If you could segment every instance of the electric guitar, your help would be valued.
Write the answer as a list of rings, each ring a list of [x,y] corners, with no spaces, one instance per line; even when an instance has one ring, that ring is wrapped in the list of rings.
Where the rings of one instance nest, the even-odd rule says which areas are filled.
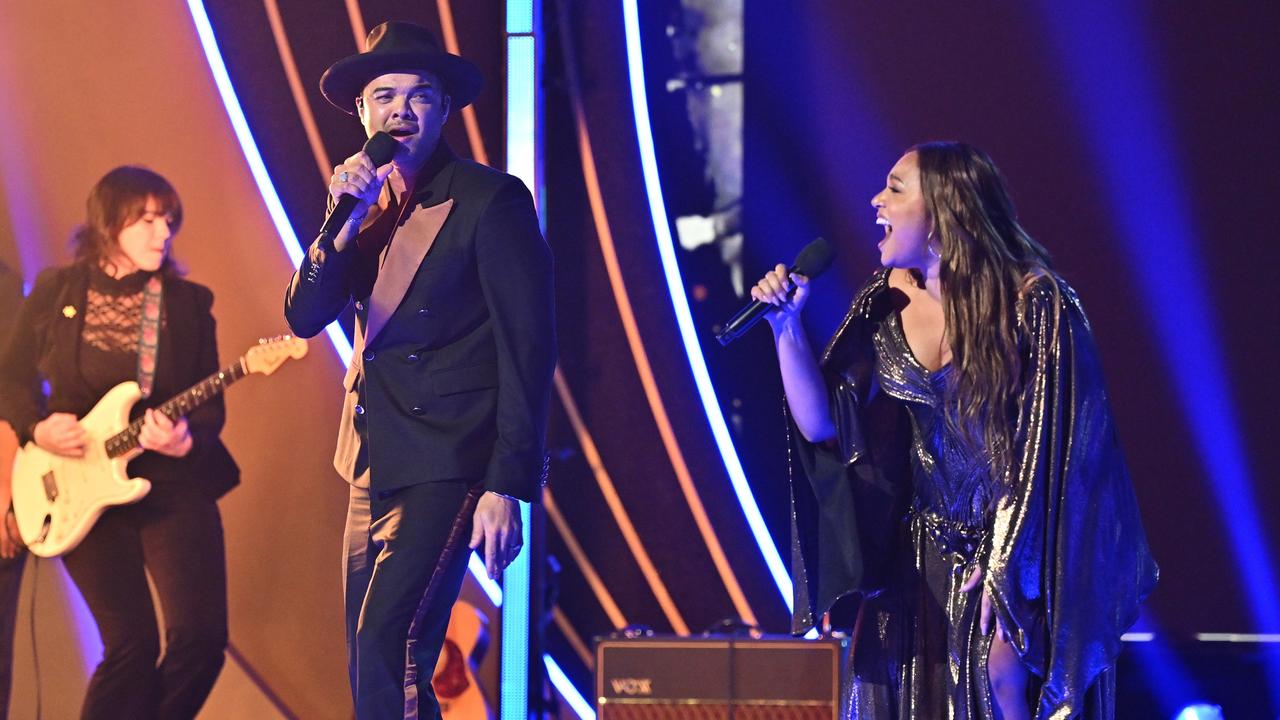
[[[432,683],[444,720],[489,720],[493,717],[484,695],[477,683],[472,666],[480,662],[487,648],[488,641],[486,625],[487,621],[478,609],[462,601],[457,601],[453,607],[447,628],[446,635],[433,675]]]
[[[144,419],[129,421],[130,411],[142,395],[137,383],[129,380],[113,387],[79,423],[86,433],[86,449],[84,457],[67,457],[48,452],[30,441],[15,455],[12,478],[12,501],[19,532],[28,549],[37,556],[54,557],[69,552],[86,536],[98,518],[109,507],[137,502],[150,491],[150,480],[127,477],[127,463],[145,451],[138,442]],[[252,373],[272,374],[286,359],[303,357],[307,351],[307,341],[288,335],[261,340],[234,363],[209,376],[156,408],[175,419],[223,392],[227,386]]]

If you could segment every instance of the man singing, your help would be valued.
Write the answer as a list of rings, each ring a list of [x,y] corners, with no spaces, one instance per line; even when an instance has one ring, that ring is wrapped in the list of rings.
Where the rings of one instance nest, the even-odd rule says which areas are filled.
[[[357,207],[331,244],[322,238],[312,245],[288,287],[284,313],[294,333],[307,338],[318,333],[354,299],[356,320],[355,351],[344,380],[345,398],[334,464],[351,486],[345,537],[345,597],[349,674],[358,719],[401,717],[415,694],[422,718],[440,717],[430,680],[466,567],[466,542],[482,550],[489,576],[496,577],[522,548],[518,500],[532,501],[544,476],[543,444],[555,357],[552,263],[528,190],[517,178],[455,156],[440,137],[449,114],[475,100],[483,81],[476,65],[442,50],[429,30],[409,23],[387,22],[370,31],[364,52],[334,62],[321,79],[321,91],[332,104],[358,117],[369,137],[384,130],[400,143],[391,162],[377,168],[363,151],[336,166],[328,188],[331,206],[344,194],[358,199]],[[412,654],[419,675],[406,691],[404,683],[408,631],[430,582],[432,590]]]

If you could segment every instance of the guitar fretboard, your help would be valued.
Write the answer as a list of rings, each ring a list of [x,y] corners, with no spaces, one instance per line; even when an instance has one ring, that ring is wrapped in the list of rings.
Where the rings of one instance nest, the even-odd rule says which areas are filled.
[[[172,419],[186,415],[193,409],[223,392],[230,385],[248,374],[243,357],[232,364],[207,377],[176,396],[155,408]],[[109,457],[115,459],[140,447],[138,439],[143,423],[143,417],[138,417],[127,428],[107,439],[105,445]]]

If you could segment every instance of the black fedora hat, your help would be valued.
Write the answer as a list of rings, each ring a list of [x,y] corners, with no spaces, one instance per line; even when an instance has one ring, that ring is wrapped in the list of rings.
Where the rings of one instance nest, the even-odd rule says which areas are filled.
[[[428,71],[439,77],[447,94],[451,96],[451,107],[456,110],[476,100],[484,82],[479,68],[466,59],[443,50],[435,36],[426,28],[412,23],[391,21],[382,23],[371,30],[367,37],[365,51],[342,59],[331,65],[320,78],[321,92],[330,103],[350,114],[355,114],[355,101],[369,81],[381,75],[394,72]]]

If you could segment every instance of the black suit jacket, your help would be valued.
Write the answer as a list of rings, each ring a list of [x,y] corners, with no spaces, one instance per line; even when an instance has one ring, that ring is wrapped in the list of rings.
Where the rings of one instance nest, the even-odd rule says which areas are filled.
[[[353,443],[364,445],[371,488],[381,491],[435,480],[464,479],[483,482],[484,489],[531,501],[546,473],[543,446],[556,353],[551,252],[541,234],[530,194],[518,178],[457,157],[442,143],[424,167],[417,187],[402,214],[394,203],[383,213],[374,207],[356,241],[339,253],[313,244],[288,287],[284,313],[294,333],[307,338],[318,333],[355,299],[357,347],[344,383],[347,394],[335,466],[351,482]]]
[[[90,390],[77,365],[91,268],[83,262],[41,272],[19,313],[11,339],[0,356],[0,413],[14,426],[22,443],[30,442],[35,424],[49,414],[60,411],[83,417],[101,399]],[[156,406],[219,369],[215,322],[210,312],[214,296],[207,287],[175,277],[164,279],[163,305],[164,323],[156,358],[157,365],[152,395],[136,403],[131,416],[138,417],[147,408]],[[182,458],[173,458],[147,451],[129,463],[129,475],[159,482],[193,482],[206,495],[217,498],[239,483],[239,469],[218,437],[225,420],[225,406],[220,394],[187,415],[193,442],[192,451]],[[42,380],[49,384],[48,397],[41,390]]]

